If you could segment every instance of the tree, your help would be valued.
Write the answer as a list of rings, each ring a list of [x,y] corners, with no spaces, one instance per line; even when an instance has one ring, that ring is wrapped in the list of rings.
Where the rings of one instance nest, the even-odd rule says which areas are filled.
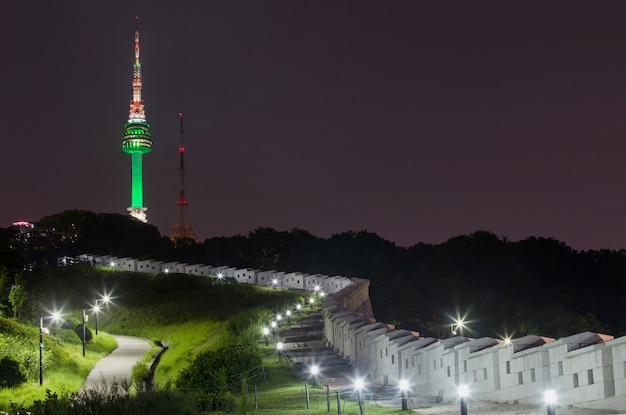
[[[12,286],[9,295],[9,300],[13,313],[13,318],[19,318],[21,309],[23,305],[27,298],[27,294],[25,288],[24,283],[22,280],[21,275],[18,274],[15,278],[15,282]]]

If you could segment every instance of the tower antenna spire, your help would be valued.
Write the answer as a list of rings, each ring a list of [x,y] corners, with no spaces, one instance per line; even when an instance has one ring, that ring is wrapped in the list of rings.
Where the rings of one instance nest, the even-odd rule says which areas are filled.
[[[143,222],[147,222],[146,212],[147,208],[143,206],[143,188],[142,165],[142,155],[151,151],[152,145],[152,141],[150,131],[150,125],[146,120],[144,105],[141,94],[142,90],[140,51],[139,22],[139,17],[136,15],[136,29],[134,35],[134,57],[132,91],[128,121],[125,125],[125,133],[122,142],[122,150],[126,153],[131,155],[132,164],[131,185],[131,206],[127,208],[129,215]]]
[[[180,139],[179,150],[179,177],[180,181],[179,192],[179,198],[177,202],[177,205],[179,209],[179,218],[178,223],[173,226],[173,233],[170,238],[175,244],[179,244],[184,241],[191,242],[191,241],[198,242],[198,237],[194,232],[191,225],[186,222],[186,208],[188,205],[185,195],[185,176],[184,153],[185,153],[184,142],[183,113],[180,111],[179,116],[180,127],[179,134]]]

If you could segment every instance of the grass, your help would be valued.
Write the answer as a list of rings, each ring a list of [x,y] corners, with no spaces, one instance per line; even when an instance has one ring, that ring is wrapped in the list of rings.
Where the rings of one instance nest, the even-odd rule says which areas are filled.
[[[111,352],[116,346],[114,338],[109,334],[101,333],[88,344],[85,357],[82,356],[82,344],[69,344],[61,341],[53,334],[44,338],[45,350],[50,356],[51,366],[44,370],[43,386],[39,385],[38,371],[35,376],[30,376],[27,382],[17,387],[0,389],[0,410],[7,410],[11,404],[25,405],[37,400],[46,399],[46,389],[58,391],[75,391],[81,387],[86,377],[97,361]],[[0,318],[3,328],[12,327],[20,328],[15,331],[2,333],[6,335],[12,335],[19,336],[30,350],[35,350],[38,354],[38,328],[21,325],[14,321],[7,324],[8,319]]]

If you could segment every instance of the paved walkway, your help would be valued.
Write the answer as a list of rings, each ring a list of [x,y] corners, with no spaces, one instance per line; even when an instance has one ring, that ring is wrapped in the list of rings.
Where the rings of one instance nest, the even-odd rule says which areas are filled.
[[[115,340],[117,341],[118,347],[110,354],[99,361],[98,362],[88,376],[82,388],[87,389],[97,387],[104,383],[109,384],[115,381],[130,380],[133,366],[144,357],[144,356],[151,348],[151,344],[146,340],[134,337],[114,335]]]

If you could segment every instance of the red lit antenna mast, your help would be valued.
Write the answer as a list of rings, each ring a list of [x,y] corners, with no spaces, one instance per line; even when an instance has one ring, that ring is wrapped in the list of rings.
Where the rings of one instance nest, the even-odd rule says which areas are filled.
[[[198,237],[194,232],[191,225],[186,222],[186,208],[188,205],[185,195],[184,176],[185,178],[184,154],[185,150],[184,145],[183,113],[179,113],[180,125],[180,132],[179,130],[180,139],[179,152],[180,156],[179,173],[180,179],[179,198],[176,205],[179,207],[179,222],[173,226],[173,233],[170,238],[175,244],[179,244],[184,241],[193,242],[198,242]]]

